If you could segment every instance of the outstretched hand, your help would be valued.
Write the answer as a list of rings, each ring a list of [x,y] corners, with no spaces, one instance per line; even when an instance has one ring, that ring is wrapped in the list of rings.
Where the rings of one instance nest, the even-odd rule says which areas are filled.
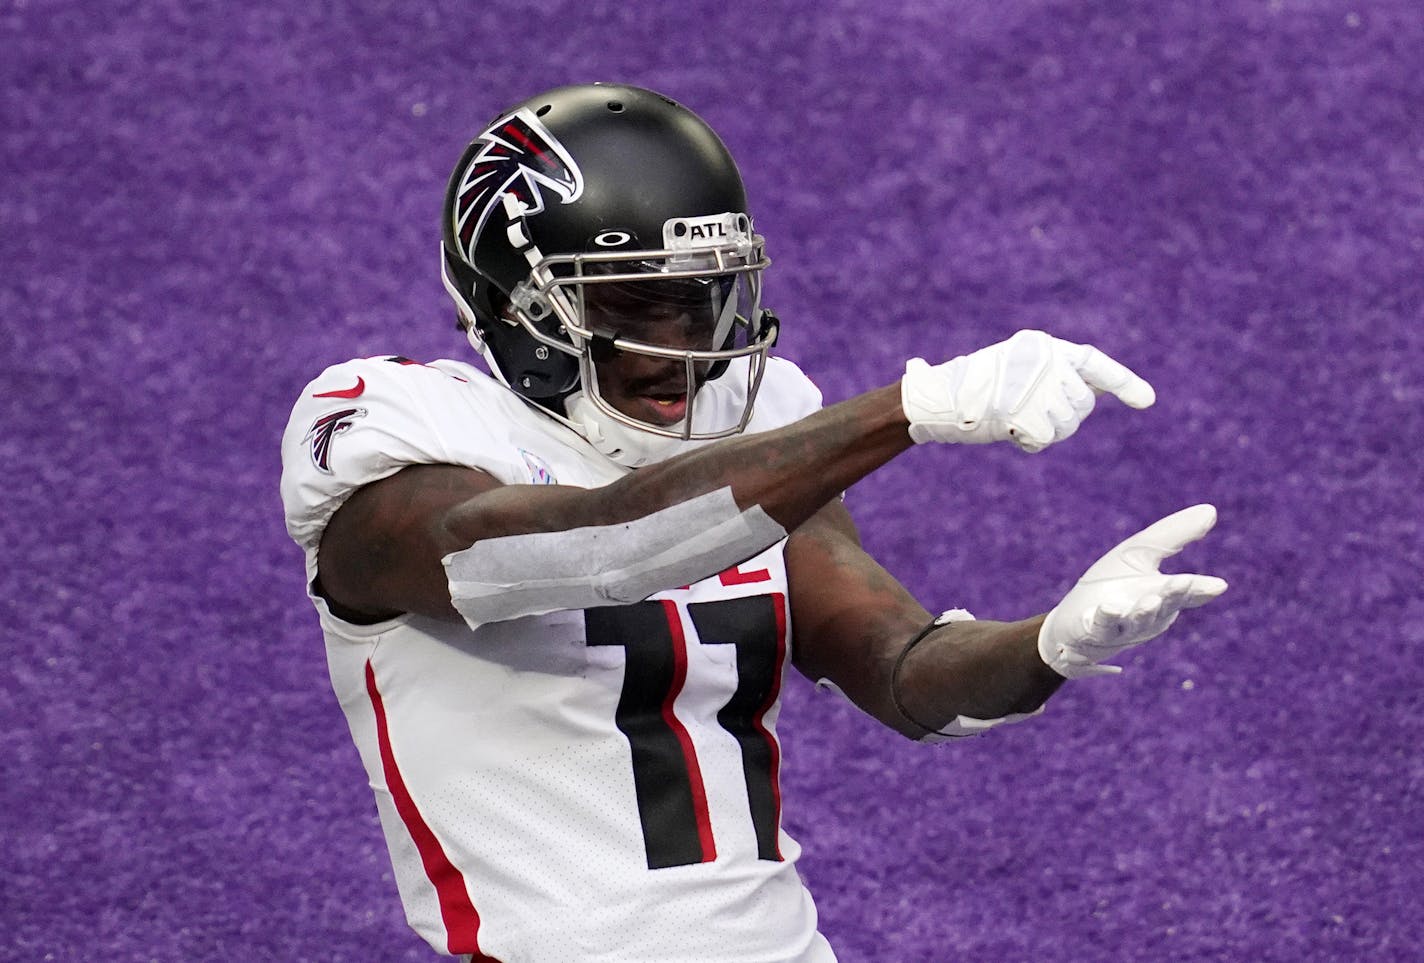
[[[1200,504],[1169,515],[1119,544],[1091,566],[1069,593],[1046,617],[1038,638],[1040,657],[1060,675],[1071,678],[1120,672],[1120,667],[1098,664],[1125,649],[1156,637],[1172,625],[1181,610],[1201,606],[1227,589],[1224,579],[1201,574],[1164,574],[1159,571],[1160,564],[1206,534],[1216,522],[1216,509],[1210,504]]]
[[[1057,339],[1041,331],[1024,330],[1005,341],[933,367],[921,359],[910,359],[902,383],[902,406],[910,422],[909,432],[914,442],[983,443],[1011,440],[1026,452],[1035,453],[1072,435],[1093,409],[1097,394],[1111,393],[1130,407],[1140,409],[1153,405],[1156,396],[1150,384],[1123,365],[1092,346]]]

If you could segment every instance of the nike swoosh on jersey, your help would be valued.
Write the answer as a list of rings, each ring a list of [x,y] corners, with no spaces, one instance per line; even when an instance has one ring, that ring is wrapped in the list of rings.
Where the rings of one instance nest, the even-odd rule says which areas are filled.
[[[363,393],[365,388],[364,379],[359,375],[355,386],[349,389],[336,390],[314,394],[313,397],[318,398],[328,398],[353,399],[359,396]]]

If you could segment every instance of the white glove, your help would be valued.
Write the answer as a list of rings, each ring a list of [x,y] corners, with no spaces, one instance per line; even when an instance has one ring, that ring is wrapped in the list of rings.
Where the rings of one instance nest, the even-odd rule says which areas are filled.
[[[1200,606],[1224,592],[1228,584],[1218,577],[1194,574],[1160,574],[1159,564],[1208,532],[1216,521],[1216,509],[1210,504],[1200,504],[1170,515],[1120,543],[1095,563],[1045,619],[1038,638],[1038,650],[1044,662],[1065,678],[1118,673],[1120,667],[1097,664],[1122,650],[1154,638],[1169,627],[1182,609]]]
[[[909,436],[918,444],[930,441],[973,444],[1012,440],[1025,452],[1035,453],[1073,434],[1095,405],[1095,393],[1112,393],[1131,408],[1142,409],[1154,404],[1156,394],[1146,381],[1096,348],[1061,340],[1040,331],[1023,330],[1002,342],[933,367],[920,358],[909,359],[902,383],[902,407],[910,422]]]

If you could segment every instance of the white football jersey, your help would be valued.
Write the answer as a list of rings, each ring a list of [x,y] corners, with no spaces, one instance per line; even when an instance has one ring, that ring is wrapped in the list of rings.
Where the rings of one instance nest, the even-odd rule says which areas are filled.
[[[792,645],[783,542],[737,567],[631,605],[560,612],[479,626],[409,615],[373,625],[344,623],[312,594],[325,637],[331,680],[370,778],[408,921],[437,951],[482,961],[832,961],[835,955],[817,929],[815,906],[794,868],[800,847],[782,830],[776,722]],[[442,463],[482,469],[505,483],[600,487],[626,474],[570,430],[536,411],[474,366],[448,360],[425,364],[375,357],[329,367],[303,391],[284,434],[282,492],[288,530],[305,552],[309,593],[323,527],[351,492],[411,464]],[[762,431],[797,420],[820,407],[820,393],[792,363],[774,358],[768,365],[748,431]]]

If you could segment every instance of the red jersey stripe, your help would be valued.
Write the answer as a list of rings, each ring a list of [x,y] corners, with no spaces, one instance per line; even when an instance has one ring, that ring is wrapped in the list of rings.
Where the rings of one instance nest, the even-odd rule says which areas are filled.
[[[378,743],[385,779],[398,813],[416,845],[427,875],[436,890],[442,917],[447,933],[448,951],[453,954],[472,954],[472,963],[500,963],[480,951],[478,939],[480,918],[470,898],[462,874],[449,860],[436,836],[425,822],[407,788],[394,758],[383,701],[376,682],[373,666],[368,659],[365,669],[366,686],[375,714]]]
[[[662,717],[677,739],[681,747],[688,773],[703,863],[716,860],[716,849],[710,821],[710,815],[705,788],[697,756],[690,735],[674,714],[673,706],[685,683],[688,669],[687,644],[680,614],[674,601],[662,600],[673,642],[674,662],[674,678],[662,706]]]
[[[779,593],[772,593],[770,597],[773,603],[776,621],[776,641],[777,649],[772,683],[765,700],[753,718],[753,725],[765,741],[769,750],[769,778],[775,810],[774,837],[777,860],[785,860],[780,848],[781,804],[779,781],[780,751],[779,742],[765,725],[765,716],[778,699],[787,647],[787,622],[785,596]]]

